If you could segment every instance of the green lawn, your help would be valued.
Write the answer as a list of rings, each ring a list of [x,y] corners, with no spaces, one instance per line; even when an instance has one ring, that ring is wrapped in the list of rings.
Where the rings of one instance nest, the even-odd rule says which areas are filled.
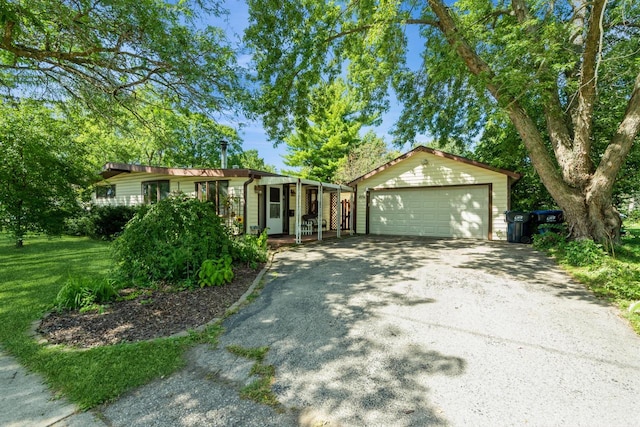
[[[143,384],[154,378],[169,374],[184,365],[183,354],[186,347],[197,340],[214,342],[219,329],[215,327],[200,335],[179,339],[162,339],[149,342],[109,346],[87,350],[82,350],[38,345],[29,335],[31,324],[52,308],[53,301],[57,293],[68,278],[98,277],[108,275],[111,265],[108,243],[81,238],[64,237],[60,238],[32,237],[25,241],[25,247],[20,250],[13,248],[13,242],[5,235],[0,233],[0,346],[14,356],[26,367],[43,375],[54,391],[61,393],[85,409],[116,398],[129,389]]]

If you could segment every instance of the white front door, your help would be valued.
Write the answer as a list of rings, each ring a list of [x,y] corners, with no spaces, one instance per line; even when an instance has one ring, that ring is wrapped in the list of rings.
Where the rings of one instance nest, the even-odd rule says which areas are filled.
[[[267,214],[266,225],[268,228],[268,234],[279,234],[283,233],[283,220],[282,216],[283,211],[282,200],[282,186],[267,186]]]

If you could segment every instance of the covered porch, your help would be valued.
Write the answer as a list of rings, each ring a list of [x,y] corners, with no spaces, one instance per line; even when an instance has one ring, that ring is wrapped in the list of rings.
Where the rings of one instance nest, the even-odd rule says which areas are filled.
[[[287,176],[261,177],[257,184],[256,191],[259,195],[258,209],[259,225],[259,232],[266,228],[270,239],[292,239],[294,243],[300,243],[311,240],[321,240],[325,237],[341,237],[341,233],[347,233],[352,229],[350,208],[353,204],[353,190],[347,186]]]

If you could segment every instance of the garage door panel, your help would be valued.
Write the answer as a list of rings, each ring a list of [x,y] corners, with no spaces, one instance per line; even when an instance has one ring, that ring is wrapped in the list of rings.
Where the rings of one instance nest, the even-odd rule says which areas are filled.
[[[374,234],[408,235],[442,237],[453,237],[486,239],[488,234],[488,187],[482,186],[458,187],[439,188],[403,189],[376,191],[372,193],[369,216],[370,226],[370,232]]]

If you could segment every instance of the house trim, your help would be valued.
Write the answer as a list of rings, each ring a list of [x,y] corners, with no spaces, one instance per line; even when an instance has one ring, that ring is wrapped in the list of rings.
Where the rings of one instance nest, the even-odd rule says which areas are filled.
[[[521,175],[515,172],[502,169],[496,168],[484,163],[472,160],[459,156],[422,146],[418,146],[412,150],[381,166],[368,173],[357,178],[349,183],[347,184],[351,187],[354,187],[358,183],[371,177],[401,162],[406,159],[415,155],[421,152],[445,158],[463,163],[506,175],[515,180],[514,182],[521,178]]]

